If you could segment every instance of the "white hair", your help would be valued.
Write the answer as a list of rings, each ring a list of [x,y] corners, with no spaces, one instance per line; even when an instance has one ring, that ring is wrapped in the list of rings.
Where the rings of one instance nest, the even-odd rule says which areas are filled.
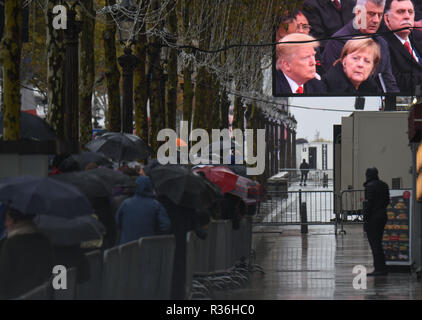
[[[367,2],[369,1],[373,3],[378,6],[383,6],[384,8],[386,0],[357,0],[356,6],[366,6]]]

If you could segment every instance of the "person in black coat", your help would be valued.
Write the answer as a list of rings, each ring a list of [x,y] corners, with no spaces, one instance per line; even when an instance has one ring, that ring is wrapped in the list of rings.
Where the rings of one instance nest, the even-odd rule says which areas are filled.
[[[0,242],[0,299],[12,299],[17,298],[49,280],[52,274],[53,262],[53,248],[48,238],[38,232],[33,220],[34,216],[25,215],[18,211],[7,207],[6,218],[7,237]]]
[[[366,181],[364,184],[365,190],[364,213],[364,227],[366,231],[369,243],[372,251],[374,263],[374,271],[367,276],[387,275],[384,253],[382,243],[382,238],[385,225],[387,222],[386,208],[390,202],[389,189],[387,184],[379,179],[378,175],[378,171],[375,167],[366,169]]]
[[[415,85],[422,84],[422,42],[415,40],[415,32],[409,29],[405,29],[394,33],[388,33],[384,34],[384,38],[389,44],[392,71],[396,79],[401,94],[410,95],[414,94]],[[397,30],[401,28],[414,26],[414,7],[412,1],[400,1],[394,0],[387,3],[386,12],[384,16],[384,20],[387,30]],[[403,11],[407,13],[398,13]]]
[[[317,39],[325,39],[330,37],[338,31],[354,18],[353,9],[356,3],[356,0],[343,0],[339,1],[340,9],[337,8],[333,0],[305,0],[303,6],[303,12],[307,18],[311,26],[311,35]],[[323,51],[326,43],[326,41],[321,41],[321,51]]]
[[[320,80],[316,80],[316,70],[315,49],[318,45],[314,38],[308,35],[299,33],[287,34],[276,47],[277,57],[276,61],[275,84],[275,88],[274,92],[276,96],[282,95],[301,94],[314,94],[325,93],[324,87]],[[310,41],[306,43],[295,43],[293,42]]]
[[[172,280],[171,291],[171,299],[176,300],[182,300],[186,298],[186,268],[187,246],[187,242],[186,238],[189,231],[191,231],[195,220],[196,211],[193,209],[174,204],[171,200],[164,196],[159,196],[158,200],[165,208],[171,222],[171,231],[175,237],[175,249]]]
[[[364,10],[356,10],[355,19],[347,24],[332,36],[335,37],[345,37],[342,39],[333,39],[327,42],[323,54],[323,67],[327,70],[332,67],[334,63],[340,56],[343,48],[347,41],[354,38],[354,37],[366,34],[372,35],[376,33],[380,27],[384,10],[384,5],[373,4],[375,0],[367,0],[366,5],[366,21],[367,19],[366,29],[354,29],[354,22],[359,25],[363,19]],[[377,68],[372,76],[377,83],[382,92],[391,93],[398,93],[399,89],[392,71],[390,60],[389,46],[382,36],[371,36],[372,39],[379,44],[381,52],[381,59]]]

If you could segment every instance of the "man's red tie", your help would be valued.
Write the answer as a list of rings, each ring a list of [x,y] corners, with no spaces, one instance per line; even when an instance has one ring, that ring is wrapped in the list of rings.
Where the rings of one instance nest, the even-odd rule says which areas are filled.
[[[300,85],[296,91],[296,93],[301,94],[303,94],[303,87],[301,86]]]
[[[404,46],[412,57],[414,58],[412,50],[410,46],[410,45],[409,41],[405,41]]]
[[[341,11],[341,6],[339,1],[338,0],[334,0],[333,2],[335,6],[336,6],[339,11]]]

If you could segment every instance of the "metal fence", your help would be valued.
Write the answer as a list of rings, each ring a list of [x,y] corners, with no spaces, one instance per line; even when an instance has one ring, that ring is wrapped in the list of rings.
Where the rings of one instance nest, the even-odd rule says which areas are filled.
[[[254,217],[254,225],[261,226],[268,226],[302,224],[335,224],[334,213],[334,195],[333,191],[300,191],[271,192],[267,192],[265,201],[260,204],[259,210],[258,214]]]
[[[328,188],[333,186],[333,170],[310,169],[308,173],[307,178],[306,184],[309,186]],[[279,170],[281,171],[276,175],[272,177],[268,180],[270,183],[279,179],[285,179],[290,186],[294,183],[300,183],[301,177],[301,169],[288,169],[284,168]]]

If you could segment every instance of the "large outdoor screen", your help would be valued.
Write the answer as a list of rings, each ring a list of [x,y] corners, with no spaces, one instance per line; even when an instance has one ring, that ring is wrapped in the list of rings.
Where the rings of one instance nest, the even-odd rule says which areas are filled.
[[[325,1],[305,0],[301,8],[293,12],[285,12],[279,16],[273,34],[273,56],[272,79],[273,95],[277,97],[294,96],[357,96],[416,95],[422,83],[422,15],[421,5],[413,1],[365,1],[343,0],[337,9],[336,1]]]

